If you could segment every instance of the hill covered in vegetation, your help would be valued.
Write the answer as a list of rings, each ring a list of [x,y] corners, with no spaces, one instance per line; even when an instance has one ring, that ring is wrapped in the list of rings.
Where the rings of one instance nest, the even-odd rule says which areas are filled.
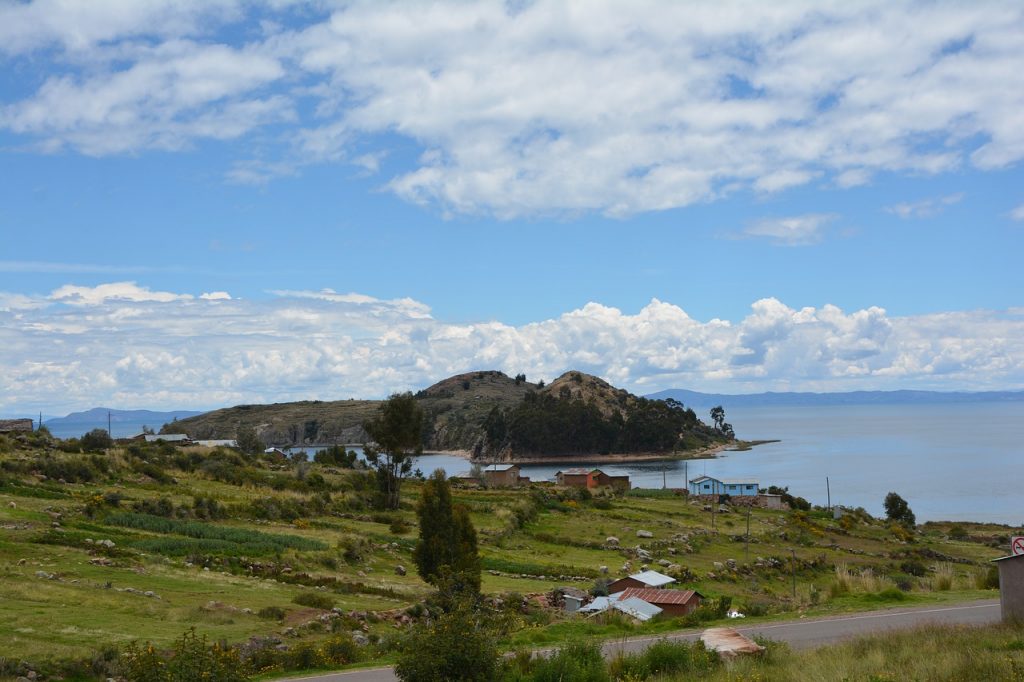
[[[529,382],[523,374],[512,378],[499,371],[478,371],[452,376],[414,394],[424,413],[424,446],[429,450],[462,450],[479,457],[510,459],[519,456],[555,456],[624,453],[666,453],[695,450],[731,440],[726,434],[701,422],[693,411],[676,402],[640,398],[599,378],[576,371],[567,372],[549,384]],[[163,433],[185,433],[196,439],[235,438],[243,430],[253,429],[267,445],[288,446],[366,442],[363,423],[374,415],[381,401],[365,400],[309,401],[263,405],[242,405],[218,410],[165,425]]]

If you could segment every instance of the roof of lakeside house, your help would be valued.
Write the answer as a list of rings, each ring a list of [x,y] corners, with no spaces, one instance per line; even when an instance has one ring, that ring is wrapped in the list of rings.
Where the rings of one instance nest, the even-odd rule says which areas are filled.
[[[651,604],[686,604],[692,599],[694,595],[703,596],[693,590],[678,590],[647,588],[626,588],[625,590],[612,596],[617,597],[616,601],[621,601],[635,598]]]
[[[628,577],[655,588],[664,585],[676,582],[675,578],[652,570],[647,570],[628,576]]]
[[[489,465],[484,471],[491,471],[502,472],[507,471],[513,468],[518,468],[518,465],[512,464],[498,465]]]
[[[703,475],[689,481],[692,483],[698,483],[707,480],[716,481],[720,483],[735,485],[756,484],[760,483],[758,479],[748,478],[716,478],[711,476]]]

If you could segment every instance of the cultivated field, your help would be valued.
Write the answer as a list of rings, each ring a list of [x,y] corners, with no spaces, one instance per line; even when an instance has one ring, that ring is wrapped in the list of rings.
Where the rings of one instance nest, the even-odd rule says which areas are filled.
[[[222,450],[132,445],[94,454],[64,453],[36,435],[20,442],[4,438],[0,449],[0,675],[16,673],[21,661],[59,672],[59,660],[113,657],[111,648],[142,640],[166,647],[191,627],[208,638],[287,652],[268,657],[267,672],[330,666],[349,661],[389,661],[397,635],[425,612],[420,604],[431,591],[417,576],[410,556],[417,537],[415,506],[421,483],[409,480],[402,491],[403,507],[395,512],[374,511],[372,478],[367,472],[309,463],[284,462]],[[624,496],[591,495],[543,483],[520,489],[454,489],[455,502],[467,505],[480,537],[484,591],[510,614],[509,646],[556,644],[580,635],[615,636],[667,631],[695,622],[660,618],[641,626],[622,619],[597,620],[564,615],[542,599],[558,587],[590,589],[601,579],[619,577],[644,565],[677,576],[680,586],[697,590],[720,607],[724,598],[749,617],[770,618],[795,612],[816,613],[993,597],[993,579],[988,560],[1002,554],[1009,527],[971,524],[928,524],[910,531],[854,511],[837,520],[821,509],[806,512],[751,510],[748,549],[746,508],[730,505],[716,515],[670,490],[636,490]],[[315,652],[340,634],[348,639],[355,630],[358,650],[333,659]]]

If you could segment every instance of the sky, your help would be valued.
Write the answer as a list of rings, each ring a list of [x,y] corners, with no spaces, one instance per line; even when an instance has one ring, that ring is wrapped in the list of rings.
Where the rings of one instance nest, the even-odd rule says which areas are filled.
[[[380,396],[427,386],[454,373],[487,368],[549,380],[571,368],[591,372],[638,393],[678,387],[713,392],[892,390],[1014,390],[1024,388],[1024,6],[1014,2],[385,2],[0,0],[0,414],[60,414],[89,407],[203,409],[242,403]]]

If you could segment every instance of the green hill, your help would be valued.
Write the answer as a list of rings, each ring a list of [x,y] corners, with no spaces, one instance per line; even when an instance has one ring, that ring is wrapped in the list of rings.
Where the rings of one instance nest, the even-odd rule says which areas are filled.
[[[443,380],[414,394],[424,411],[424,446],[429,450],[464,450],[479,456],[604,454],[614,452],[665,452],[680,449],[694,449],[727,440],[676,403],[640,398],[599,378],[576,371],[567,372],[546,386],[529,382],[522,376],[513,378],[494,370],[463,373]],[[367,436],[361,425],[375,414],[381,401],[367,400],[309,401],[263,405],[239,405],[180,420],[164,427],[164,433],[186,433],[196,439],[235,438],[241,428],[253,428],[267,445],[290,446],[366,442]]]

